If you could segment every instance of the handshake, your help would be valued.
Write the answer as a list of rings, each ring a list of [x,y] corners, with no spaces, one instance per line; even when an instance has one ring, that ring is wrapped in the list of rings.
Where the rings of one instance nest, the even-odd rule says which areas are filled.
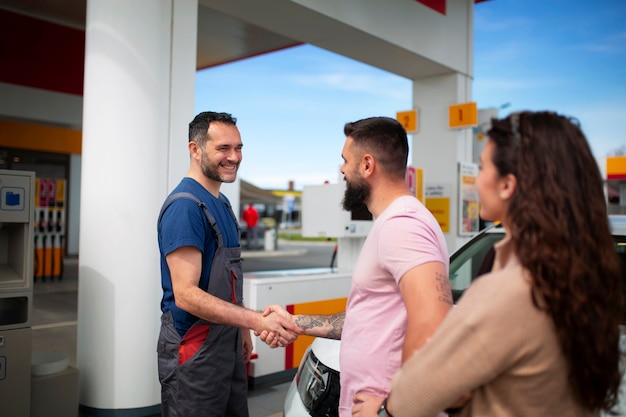
[[[271,348],[282,347],[286,346],[295,341],[298,336],[305,333],[304,329],[296,325],[295,316],[291,314],[279,305],[271,305],[266,307],[261,316],[260,329],[254,329],[254,334],[257,336]]]

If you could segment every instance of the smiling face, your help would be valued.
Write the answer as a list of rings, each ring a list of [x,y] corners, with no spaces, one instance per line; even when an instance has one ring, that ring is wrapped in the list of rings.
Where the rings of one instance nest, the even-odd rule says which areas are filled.
[[[209,139],[206,141],[203,149],[198,147],[200,154],[200,167],[204,176],[210,180],[221,183],[231,183],[235,181],[238,169],[242,160],[242,143],[239,131],[235,125],[227,124],[219,122],[212,122],[208,128]]]

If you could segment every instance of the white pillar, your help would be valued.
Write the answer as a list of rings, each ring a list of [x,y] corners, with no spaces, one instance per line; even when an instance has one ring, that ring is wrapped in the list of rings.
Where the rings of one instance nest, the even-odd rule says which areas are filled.
[[[82,159],[81,155],[74,154],[70,155],[69,174],[69,186],[66,201],[68,202],[67,211],[67,254],[71,256],[78,256],[80,221],[80,195],[81,169]]]
[[[448,110],[450,105],[464,103],[471,101],[471,77],[458,73],[413,79],[413,98],[414,106],[420,109],[419,118],[419,132],[413,136],[412,145],[412,162],[415,167],[424,169],[424,185],[439,184],[447,186],[450,199],[450,211],[448,220],[449,230],[445,235],[449,252],[453,253],[467,238],[458,237],[458,182],[457,178],[458,162],[470,162],[472,158],[472,128],[466,128],[453,130],[449,128],[449,115]]]
[[[80,373],[80,406],[86,410],[102,416],[122,409],[135,415],[150,415],[159,410],[160,394],[156,364],[156,344],[159,325],[160,275],[156,228],[157,216],[163,199],[188,168],[187,137],[188,122],[193,118],[198,0],[87,0],[86,47],[82,154],[77,366]]]

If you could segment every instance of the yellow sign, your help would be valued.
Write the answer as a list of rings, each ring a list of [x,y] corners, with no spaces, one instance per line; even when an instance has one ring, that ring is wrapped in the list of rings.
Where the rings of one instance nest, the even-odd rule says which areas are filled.
[[[454,105],[449,105],[449,126],[451,129],[458,128],[472,127],[477,126],[478,118],[477,102],[470,102]]]
[[[396,118],[402,125],[405,129],[407,133],[416,133],[418,130],[418,119],[417,110],[413,109],[414,110],[401,111],[396,113]]]
[[[448,233],[450,230],[450,198],[446,197],[426,197],[425,205],[433,215],[438,222],[441,228],[444,233]]]
[[[626,179],[626,156],[616,156],[612,157],[606,157],[606,180],[621,180]]]

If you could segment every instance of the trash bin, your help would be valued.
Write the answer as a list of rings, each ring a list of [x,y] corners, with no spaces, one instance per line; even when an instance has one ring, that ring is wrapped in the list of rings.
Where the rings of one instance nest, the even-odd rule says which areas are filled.
[[[267,251],[274,251],[276,248],[275,241],[276,237],[276,233],[275,229],[272,228],[265,231],[264,236],[264,250]]]

